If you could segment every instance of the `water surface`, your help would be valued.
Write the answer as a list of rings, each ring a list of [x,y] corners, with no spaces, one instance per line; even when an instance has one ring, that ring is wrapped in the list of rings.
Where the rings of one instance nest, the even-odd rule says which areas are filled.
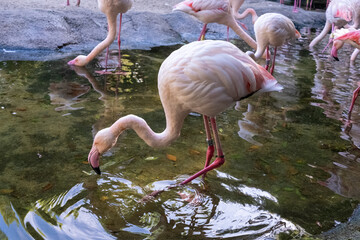
[[[184,187],[177,187],[164,192],[155,199],[145,203],[139,202],[145,195],[179,182],[203,167],[206,147],[202,117],[194,114],[187,117],[180,138],[165,149],[151,149],[132,131],[128,131],[120,137],[117,145],[102,157],[102,176],[96,176],[87,163],[87,155],[97,131],[110,125],[121,116],[133,114],[143,117],[157,133],[165,128],[165,120],[157,90],[157,71],[163,59],[180,46],[158,48],[148,51],[123,51],[123,71],[129,72],[127,76],[97,74],[103,63],[102,59],[84,68],[71,69],[66,63],[69,59],[44,62],[28,62],[16,61],[0,62],[0,157],[1,164],[0,187],[0,239],[23,239],[212,239],[216,238],[259,239],[287,234],[293,237],[318,234],[348,220],[360,199],[359,125],[360,121],[358,103],[354,109],[352,122],[346,124],[347,110],[360,72],[349,63],[350,48],[345,48],[338,57],[343,60],[340,64],[328,57],[328,50],[321,54],[327,40],[310,52],[307,47],[315,33],[303,28],[303,39],[278,50],[277,64],[274,75],[284,87],[284,92],[267,94],[243,100],[238,110],[231,108],[218,116],[218,125],[226,161],[224,165]],[[241,42],[235,41],[241,49],[248,50]],[[112,55],[116,60],[116,51]]]

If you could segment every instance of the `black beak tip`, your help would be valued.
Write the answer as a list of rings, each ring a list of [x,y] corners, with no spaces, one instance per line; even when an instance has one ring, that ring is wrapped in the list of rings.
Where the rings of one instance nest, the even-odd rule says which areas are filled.
[[[339,58],[337,57],[332,57],[337,61],[339,61]]]
[[[95,168],[91,166],[91,163],[90,165],[95,172],[99,175],[101,175],[101,171],[99,167],[95,167]]]

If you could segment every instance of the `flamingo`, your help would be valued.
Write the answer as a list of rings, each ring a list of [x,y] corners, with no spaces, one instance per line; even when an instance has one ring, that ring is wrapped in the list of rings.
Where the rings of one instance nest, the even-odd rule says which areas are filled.
[[[310,43],[309,47],[312,48],[324,38],[331,29],[333,31],[337,29],[346,26],[350,21],[354,21],[351,27],[358,28],[360,23],[360,1],[356,0],[332,0],[329,4],[326,11],[326,22],[324,27],[320,34],[315,38]],[[332,42],[330,38],[328,45]]]
[[[107,47],[107,56],[108,54],[108,48],[114,40],[116,35],[116,22],[117,16],[120,12],[120,19],[118,35],[119,61],[120,59],[120,47],[121,43],[120,36],[122,20],[122,14],[127,12],[131,7],[133,3],[133,0],[98,0],[98,6],[101,11],[106,15],[108,24],[108,32],[107,37],[94,48],[87,56],[81,55],[78,56],[74,59],[68,62],[69,65],[81,66],[85,66],[92,60],[101,52]]]
[[[80,0],[77,0],[77,2],[76,6],[80,6]],[[71,5],[70,4],[70,1],[69,3],[70,0],[67,0],[67,6]]]
[[[237,23],[234,17],[234,11],[231,6],[230,2],[226,0],[186,0],[179,3],[173,8],[173,11],[181,11],[191,15],[195,17],[205,24],[202,30],[200,35],[199,40],[205,37],[206,29],[208,23],[214,23],[214,22],[225,25],[229,27],[252,48],[256,49],[256,43]],[[238,5],[235,5],[235,9],[239,7]],[[232,0],[233,3],[236,0]]]
[[[97,174],[101,174],[99,166],[99,159],[101,155],[115,145],[120,134],[127,129],[133,129],[150,147],[165,147],[178,138],[185,118],[191,112],[197,112],[210,118],[218,157],[210,164],[206,164],[203,169],[180,183],[182,185],[187,183],[211,170],[220,166],[225,162],[216,124],[216,116],[236,102],[257,93],[272,91],[280,91],[282,87],[273,76],[230,42],[218,40],[205,40],[190,43],[173,52],[161,65],[158,76],[158,88],[166,119],[166,129],[160,133],[153,132],[144,119],[134,115],[128,115],[120,118],[108,128],[102,129],[95,135],[92,147],[89,153],[88,161]]]
[[[337,51],[342,48],[345,43],[347,43],[358,49],[360,49],[360,30],[352,29],[340,29],[334,32],[334,34],[333,47],[332,45],[331,55],[335,60],[339,61],[338,54],[337,56]]]
[[[275,59],[276,55],[277,47],[281,46],[287,42],[287,41],[301,37],[300,33],[296,29],[293,22],[288,18],[282,14],[274,13],[267,13],[260,16],[255,22],[254,27],[255,35],[257,43],[257,49],[255,53],[248,51],[247,54],[255,60],[259,59],[263,54],[266,49],[266,69],[270,68],[269,67],[270,60],[269,45],[270,45],[275,47],[273,61],[270,73],[273,74],[275,63]]]
[[[352,29],[341,29],[334,32],[335,37],[333,42],[333,46],[331,51],[331,55],[335,60],[339,61],[337,53],[338,50],[342,48],[345,43],[347,43],[351,45],[356,48],[351,57],[351,61],[353,62],[357,56],[359,52],[360,46],[360,30]],[[354,104],[357,98],[360,91],[360,86],[358,82],[358,86],[356,89],[353,93],[353,95],[349,109],[348,118],[349,119],[350,119]]]

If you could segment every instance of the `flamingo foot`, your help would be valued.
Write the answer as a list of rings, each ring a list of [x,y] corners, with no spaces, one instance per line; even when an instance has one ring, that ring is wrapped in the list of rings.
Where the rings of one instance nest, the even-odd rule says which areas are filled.
[[[164,192],[170,189],[175,188],[179,186],[179,184],[175,184],[177,185],[172,185],[167,187],[164,189],[160,190],[156,190],[149,194],[148,194],[142,198],[139,202],[141,203],[145,203],[154,199],[159,195]]]
[[[217,157],[214,162],[207,167],[201,170],[192,176],[180,183],[180,185],[182,185],[186,184],[190,182],[196,178],[212,170],[221,166],[225,161],[225,160],[224,156],[219,156],[221,157]]]

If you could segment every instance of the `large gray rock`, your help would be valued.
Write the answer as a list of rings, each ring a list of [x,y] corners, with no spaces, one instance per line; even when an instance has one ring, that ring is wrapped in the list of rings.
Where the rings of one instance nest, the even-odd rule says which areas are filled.
[[[100,12],[79,7],[80,8],[68,8],[56,10],[48,9],[13,9],[0,11],[0,60],[46,60],[60,58],[81,53],[86,54],[107,36],[107,24],[105,15]],[[203,25],[197,19],[181,12],[175,12],[164,14],[159,13],[130,11],[123,15],[123,23],[121,35],[122,49],[149,49],[153,47],[180,44],[197,40],[201,29]],[[277,12],[285,15],[292,19],[298,29],[304,27],[321,28],[325,22],[324,12],[307,11],[301,10],[297,13],[292,13],[292,7],[270,2],[264,2],[260,4],[252,3],[248,6],[255,8],[259,15],[268,12]],[[206,39],[226,39],[226,27],[218,24],[209,24]],[[249,34],[254,37],[253,29],[250,16],[241,21],[247,25]],[[233,31],[230,31],[230,38],[238,38]],[[118,48],[115,40],[111,48]]]

